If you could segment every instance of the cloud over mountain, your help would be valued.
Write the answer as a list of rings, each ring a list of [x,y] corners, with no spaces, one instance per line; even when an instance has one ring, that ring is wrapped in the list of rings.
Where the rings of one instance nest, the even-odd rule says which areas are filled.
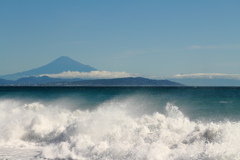
[[[172,78],[183,79],[187,78],[198,79],[196,78],[200,79],[198,78],[202,79],[204,78],[205,79],[233,79],[240,80],[240,74],[232,74],[216,73],[196,73],[192,74],[178,74],[173,76]]]
[[[204,46],[194,45],[186,48],[189,49],[239,49],[240,48],[240,44],[226,44],[222,45],[210,45]]]
[[[91,79],[99,79],[116,78],[131,77],[135,77],[140,76],[136,74],[132,74],[124,72],[119,72],[101,71],[95,71],[87,72],[69,71],[64,71],[64,72],[57,74],[43,74],[39,76],[47,76],[53,78],[74,78]]]

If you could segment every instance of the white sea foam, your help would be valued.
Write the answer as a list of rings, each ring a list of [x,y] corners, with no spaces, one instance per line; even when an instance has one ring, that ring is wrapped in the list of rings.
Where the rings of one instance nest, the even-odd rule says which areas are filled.
[[[128,101],[122,102],[110,101],[103,104],[93,111],[84,111],[78,110],[72,111],[67,109],[63,109],[55,105],[47,105],[39,102],[27,103],[11,99],[6,100],[0,100],[0,159],[41,159],[45,158],[50,159],[103,159],[129,159],[172,160],[236,160],[240,159],[240,122],[232,122],[228,121],[222,122],[200,122],[190,121],[178,108],[170,103],[166,104],[166,114],[156,112],[152,115],[133,116],[132,110],[129,111],[125,105]],[[139,106],[131,106],[136,108]],[[25,153],[27,151],[32,153]]]

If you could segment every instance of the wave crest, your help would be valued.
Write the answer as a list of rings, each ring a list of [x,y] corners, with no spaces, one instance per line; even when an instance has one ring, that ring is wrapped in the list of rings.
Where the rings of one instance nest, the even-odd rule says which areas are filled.
[[[0,144],[3,146],[26,147],[24,148],[38,147],[42,147],[41,157],[51,159],[59,158],[64,159],[70,158],[75,159],[157,159],[170,160],[183,159],[187,160],[198,159],[240,159],[240,153],[238,148],[240,141],[239,131],[240,129],[240,122],[209,122],[207,123],[190,121],[177,107],[170,103],[167,103],[165,108],[166,114],[156,112],[152,115],[145,115],[138,117],[132,117],[127,108],[123,103],[112,101],[103,104],[93,111],[86,111],[78,110],[72,111],[55,106],[43,104],[39,102],[27,103],[23,103],[13,100],[0,100],[0,107],[1,111],[0,116]]]

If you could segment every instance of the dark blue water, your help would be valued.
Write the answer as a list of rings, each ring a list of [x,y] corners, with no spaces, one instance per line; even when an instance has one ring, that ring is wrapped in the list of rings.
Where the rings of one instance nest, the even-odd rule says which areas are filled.
[[[94,109],[100,105],[100,104],[113,99],[117,99],[122,102],[126,99],[132,98],[139,103],[142,104],[140,110],[145,113],[150,114],[157,112],[164,112],[164,108],[167,103],[171,103],[179,107],[180,110],[191,119],[205,118],[210,119],[224,120],[225,118],[233,120],[240,120],[240,87],[0,87],[0,99],[19,99],[31,102],[37,101],[46,102],[55,101],[61,99],[67,99],[73,103],[73,108],[86,109]]]

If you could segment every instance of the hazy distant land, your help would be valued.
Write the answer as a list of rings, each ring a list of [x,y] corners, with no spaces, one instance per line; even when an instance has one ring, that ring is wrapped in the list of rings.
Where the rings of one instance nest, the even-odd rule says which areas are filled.
[[[0,86],[25,86],[38,85],[45,86],[43,85],[51,86],[49,85],[56,86],[184,86],[182,85],[191,86],[240,86],[240,81],[231,79],[210,79],[194,78],[196,79],[186,78],[180,79],[174,78],[170,78],[166,80],[156,80],[144,78],[139,76],[135,77],[128,76],[130,77],[114,78],[90,78],[86,79],[82,78],[55,78],[47,76],[46,75],[58,74],[70,71],[75,72],[79,72],[89,73],[93,71],[99,71],[99,70],[91,66],[80,63],[66,56],[63,56],[58,58],[50,63],[40,67],[26,71],[20,72],[13,74],[4,75],[0,76]]]
[[[145,78],[139,77],[127,77],[121,78],[101,79],[88,79],[72,78],[68,79],[58,78],[53,78],[46,76],[40,76],[46,74],[57,74],[61,73],[65,71],[72,71],[85,72],[96,71],[97,69],[88,65],[82,64],[66,56],[62,56],[50,63],[41,67],[18,73],[0,76],[0,85],[9,86],[33,86],[31,85],[48,86],[180,86],[183,84],[173,82],[166,80],[153,80]]]

